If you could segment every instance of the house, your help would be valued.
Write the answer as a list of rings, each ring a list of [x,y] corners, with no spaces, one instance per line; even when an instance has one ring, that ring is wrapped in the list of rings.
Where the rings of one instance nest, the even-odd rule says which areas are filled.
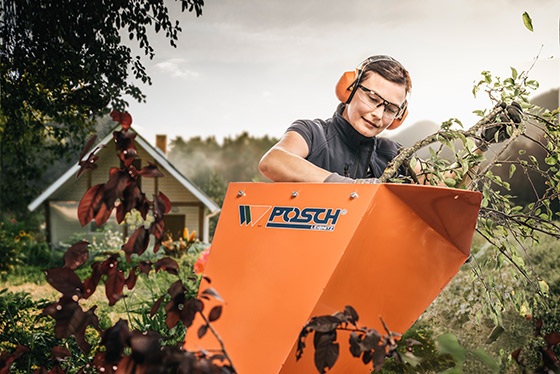
[[[148,165],[148,162],[154,163],[165,176],[161,178],[141,178],[138,185],[151,201],[153,195],[162,192],[168,197],[172,204],[171,210],[164,218],[166,232],[176,240],[181,236],[185,227],[191,232],[197,230],[197,239],[208,242],[209,234],[209,218],[219,213],[220,207],[177,170],[166,158],[166,135],[156,135],[157,147],[153,147],[139,134],[131,128],[137,135],[135,140],[138,156],[134,161],[134,166],[138,169]],[[94,169],[89,169],[76,178],[79,166],[75,164],[28,205],[28,209],[32,211],[43,205],[45,209],[47,239],[49,243],[56,245],[70,240],[71,236],[77,233],[83,233],[87,236],[94,236],[98,230],[94,220],[82,228],[78,220],[77,209],[79,202],[86,191],[92,186],[107,182],[110,167],[120,167],[120,161],[116,154],[112,131],[97,144],[106,146],[97,150],[96,154],[99,158]],[[114,230],[122,231],[124,238],[131,234],[128,225],[124,224],[118,225],[114,211],[112,216],[106,224]]]

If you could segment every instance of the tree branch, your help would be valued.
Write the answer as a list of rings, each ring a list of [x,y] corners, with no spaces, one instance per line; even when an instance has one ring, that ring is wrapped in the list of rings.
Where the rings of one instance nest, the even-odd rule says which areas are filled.
[[[381,183],[387,182],[397,171],[403,163],[407,160],[416,152],[424,147],[436,142],[443,138],[449,138],[448,134],[444,131],[440,130],[424,139],[419,141],[411,147],[403,149],[400,152],[389,164],[382,175],[379,179]],[[474,137],[479,130],[495,120],[496,116],[503,112],[504,108],[502,106],[498,106],[489,113],[468,130],[466,131],[456,130],[455,133],[459,133],[466,137]]]

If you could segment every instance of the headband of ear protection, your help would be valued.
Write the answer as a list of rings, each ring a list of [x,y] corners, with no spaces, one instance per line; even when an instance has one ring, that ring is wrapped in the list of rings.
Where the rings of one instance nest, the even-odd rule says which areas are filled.
[[[358,88],[358,84],[361,80],[364,73],[365,67],[371,64],[383,61],[395,62],[400,65],[396,60],[389,56],[381,55],[370,57],[359,65],[361,66],[354,71],[348,71],[343,74],[336,85],[335,92],[337,97],[341,102],[346,104],[350,103]],[[407,101],[405,100],[403,107],[399,116],[395,118],[387,128],[391,130],[399,127],[407,116],[408,114],[407,105]]]

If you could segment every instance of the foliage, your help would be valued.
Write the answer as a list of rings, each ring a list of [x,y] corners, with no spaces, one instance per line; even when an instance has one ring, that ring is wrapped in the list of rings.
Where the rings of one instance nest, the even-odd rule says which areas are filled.
[[[407,331],[403,335],[398,342],[397,353],[393,358],[388,358],[379,372],[380,374],[431,373],[439,373],[456,365],[456,361],[450,354],[440,353],[434,337],[433,331],[428,326],[420,326],[416,324]]]
[[[529,250],[539,239],[538,232],[560,239],[560,227],[555,220],[556,216],[551,208],[551,202],[558,199],[560,188],[560,173],[558,167],[558,155],[560,151],[560,133],[558,125],[558,109],[550,111],[529,104],[528,94],[539,85],[528,78],[528,72],[519,72],[512,67],[512,76],[506,79],[492,76],[489,72],[483,72],[483,79],[475,85],[474,94],[484,89],[493,101],[500,103],[489,112],[480,111],[481,121],[467,130],[455,129],[456,125],[462,126],[459,120],[451,120],[443,124],[441,130],[410,148],[402,151],[386,173],[386,178],[394,167],[422,147],[436,143],[436,149],[430,148],[431,158],[424,160],[412,159],[419,164],[429,183],[434,184],[444,183],[448,185],[482,192],[483,198],[476,231],[490,244],[487,250],[494,252],[482,262],[474,260],[469,265],[485,289],[486,300],[483,304],[486,312],[494,319],[495,324],[501,324],[505,303],[519,307],[524,304],[543,301],[543,283],[530,265]],[[516,204],[513,197],[507,194],[510,186],[507,180],[517,173],[524,177],[531,186],[542,185],[547,188],[540,193],[534,188],[533,201],[526,206]],[[505,262],[510,263],[517,270],[510,274],[522,283],[515,294],[502,292],[495,285],[497,281],[492,272],[493,267],[499,271]],[[521,150],[515,155],[505,153],[517,138],[536,144],[545,151],[541,161]],[[502,144],[492,144],[485,157],[474,151],[478,147],[489,145],[495,139],[486,140],[481,133],[488,128],[499,128],[494,137],[503,134],[506,139]],[[515,118],[514,102],[518,102],[525,112],[522,120]],[[444,150],[450,150],[454,157],[451,161],[442,156]],[[504,165],[507,169],[508,175],[499,174]],[[536,128],[539,137],[531,135]]]
[[[82,353],[78,372],[88,372],[90,367],[106,373],[175,372],[180,368],[182,373],[234,373],[235,369],[224,348],[218,352],[186,351],[181,348],[186,330],[198,315],[205,322],[198,331],[199,338],[211,331],[219,341],[220,337],[210,324],[221,316],[221,306],[214,306],[208,313],[204,313],[204,301],[220,296],[211,288],[201,291],[199,298],[196,293],[200,278],[191,273],[181,274],[186,281],[179,279],[172,282],[163,294],[152,293],[153,304],[149,309],[144,303],[132,305],[133,309],[125,308],[131,322],[137,328],[129,329],[129,321],[120,319],[113,325],[105,326],[107,321],[99,318],[95,304],[86,311],[81,307],[95,292],[100,283],[104,283],[105,293],[110,307],[120,302],[126,304],[125,286],[130,290],[134,289],[138,280],[149,276],[150,272],[165,272],[175,277],[179,277],[179,263],[170,257],[159,257],[155,262],[140,259],[148,247],[152,235],[155,240],[153,252],[158,252],[163,240],[164,226],[164,215],[170,211],[172,205],[162,191],[150,201],[140,189],[137,183],[139,176],[155,178],[164,177],[153,164],[138,170],[132,165],[137,152],[134,143],[135,134],[128,131],[133,120],[127,113],[113,112],[111,116],[121,124],[122,130],[113,133],[119,158],[123,161],[122,168],[111,168],[108,182],[93,186],[84,195],[78,206],[78,217],[83,226],[94,219],[99,227],[103,225],[115,209],[119,224],[135,208],[144,220],[118,251],[105,250],[104,258],[93,261],[84,279],[80,278],[78,269],[90,262],[89,242],[81,240],[71,245],[62,256],[63,266],[46,270],[47,282],[62,294],[59,300],[43,306],[42,314],[54,319],[54,337],[50,333],[49,338],[67,344],[72,340]],[[49,369],[47,363],[51,356],[56,362],[65,361],[66,365],[56,366],[56,373],[74,372],[68,363],[71,354],[66,348],[63,353],[43,351],[44,361],[37,370],[38,374]],[[89,141],[81,154],[87,161],[80,161],[80,172],[95,165],[95,150],[86,157],[95,142]],[[21,345],[14,353],[3,353],[5,370],[28,349]]]
[[[0,292],[0,351],[8,352],[19,346],[25,347],[29,349],[20,359],[16,360],[11,372],[21,374],[30,373],[40,367],[51,367],[55,364],[51,357],[51,352],[62,346],[73,353],[73,357],[66,359],[67,368],[77,364],[76,360],[79,350],[76,344],[70,341],[65,343],[55,338],[52,332],[54,327],[53,321],[40,315],[40,310],[48,304],[47,300],[33,301],[28,294],[23,292],[13,293],[5,289]],[[3,369],[0,361],[0,371]]]
[[[35,194],[45,168],[51,162],[76,152],[90,131],[95,117],[105,113],[108,105],[118,108],[126,106],[123,96],[128,95],[137,100],[144,100],[144,96],[138,87],[130,81],[129,74],[144,83],[151,83],[139,55],[135,56],[131,49],[122,42],[121,35],[126,33],[130,39],[135,41],[144,55],[153,58],[154,52],[147,35],[151,29],[164,33],[173,47],[181,29],[178,22],[171,19],[165,0],[148,0],[117,2],[110,0],[77,2],[66,0],[44,2],[31,0],[7,0],[2,2],[0,17],[0,33],[2,40],[0,75],[2,89],[0,95],[0,207],[4,209],[21,210]],[[202,11],[203,0],[178,0],[182,10],[194,11],[198,17]]]
[[[538,312],[541,316],[545,317],[549,324],[544,324],[542,317],[535,318],[535,330],[534,337],[526,342],[523,346],[517,349],[512,353],[512,357],[522,369],[522,373],[555,373],[560,371],[560,362],[559,358],[560,352],[560,301],[556,299],[552,307],[545,306],[544,310]]]
[[[296,358],[300,359],[306,346],[305,341],[310,332],[314,335],[313,343],[315,351],[314,362],[319,373],[324,374],[326,369],[332,369],[339,357],[339,343],[337,343],[337,331],[350,331],[350,352],[353,357],[360,358],[364,364],[372,364],[374,370],[382,367],[386,356],[390,357],[396,354],[396,341],[401,335],[389,331],[385,325],[387,335],[382,335],[376,330],[358,326],[359,315],[352,306],[346,306],[343,312],[337,312],[333,315],[315,316],[301,330],[298,340]]]
[[[260,157],[278,140],[267,136],[259,138],[251,136],[245,132],[237,136],[225,138],[220,145],[214,136],[203,139],[195,136],[186,141],[179,137],[171,142],[169,158],[183,174],[203,189],[205,193],[220,205],[222,204],[228,182],[264,180],[257,167]]]
[[[40,265],[44,266],[49,264],[50,252],[43,236],[37,231],[33,222],[19,220],[17,216],[8,212],[0,215],[0,254],[2,261],[0,264],[0,278],[5,278],[7,274],[23,264],[33,266]]]

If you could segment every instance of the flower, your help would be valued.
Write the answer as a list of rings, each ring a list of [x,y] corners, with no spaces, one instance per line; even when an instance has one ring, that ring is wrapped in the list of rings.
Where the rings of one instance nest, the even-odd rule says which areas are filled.
[[[210,251],[210,247],[207,247],[200,255],[198,259],[195,263],[193,267],[196,274],[200,274],[204,272]]]

